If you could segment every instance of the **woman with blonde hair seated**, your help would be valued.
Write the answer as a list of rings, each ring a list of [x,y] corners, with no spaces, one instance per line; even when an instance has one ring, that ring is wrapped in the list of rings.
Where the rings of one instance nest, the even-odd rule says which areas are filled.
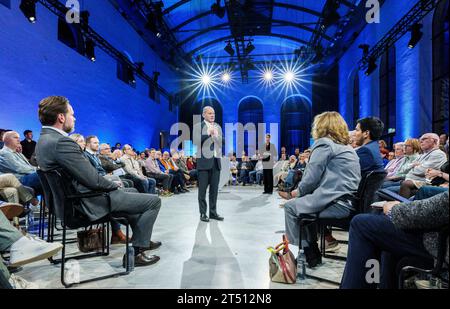
[[[354,210],[351,201],[358,188],[361,178],[359,159],[355,151],[349,144],[349,133],[347,124],[338,112],[326,112],[315,116],[312,129],[312,136],[315,141],[312,147],[312,151],[301,181],[296,191],[288,192],[279,192],[280,196],[289,200],[285,205],[285,222],[286,232],[289,242],[295,245],[300,245],[298,219],[301,214],[319,214],[319,218],[347,218]],[[308,266],[313,267],[321,263],[321,254],[317,244],[317,227],[312,224],[303,228],[305,237],[301,244],[304,250]]]

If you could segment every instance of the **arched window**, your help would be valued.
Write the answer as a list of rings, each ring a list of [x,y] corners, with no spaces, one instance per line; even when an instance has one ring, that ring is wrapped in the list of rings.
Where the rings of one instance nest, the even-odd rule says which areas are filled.
[[[245,128],[246,126],[250,130],[245,132],[244,139],[243,141],[238,141],[238,143],[243,142],[243,150],[250,156],[254,155],[257,149],[259,132],[258,129],[258,124],[264,122],[263,115],[263,106],[261,101],[259,98],[252,96],[243,98],[239,104],[238,111],[238,122],[242,124]],[[250,126],[254,123],[254,127]]]
[[[310,145],[311,115],[311,107],[310,102],[302,96],[296,95],[286,99],[282,105],[281,110],[281,129],[280,133],[281,137],[281,146],[285,146],[288,154],[294,154],[295,148],[299,147],[301,151],[307,149]]]
[[[360,117],[360,107],[359,86],[359,75],[357,70],[354,75],[353,82],[352,96],[353,112],[353,127],[350,128],[350,130],[353,130],[356,126],[357,121]]]
[[[449,7],[449,0],[440,2],[435,11],[433,19],[433,41],[432,39],[433,49],[433,121],[432,131],[440,134],[446,132],[447,134],[449,125],[448,121],[449,117],[449,55],[449,17],[448,13]]]
[[[382,56],[380,66],[380,98],[379,111],[380,119],[383,121],[384,125],[383,139],[387,141],[389,145],[392,145],[393,139],[393,135],[395,135],[396,121],[396,58],[395,47],[391,46]]]

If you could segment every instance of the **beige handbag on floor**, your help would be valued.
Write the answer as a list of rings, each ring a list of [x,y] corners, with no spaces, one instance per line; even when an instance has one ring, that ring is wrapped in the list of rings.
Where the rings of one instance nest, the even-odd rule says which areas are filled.
[[[289,243],[285,235],[283,235],[283,241],[274,248],[270,246],[268,249],[272,256],[269,259],[269,272],[271,281],[275,282],[291,284],[296,283],[297,265],[295,257],[289,249],[288,245]]]

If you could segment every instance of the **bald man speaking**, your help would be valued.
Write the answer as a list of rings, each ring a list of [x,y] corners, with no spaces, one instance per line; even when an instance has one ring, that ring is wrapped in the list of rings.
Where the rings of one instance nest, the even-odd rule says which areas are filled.
[[[200,215],[200,220],[208,223],[210,219],[222,221],[224,218],[217,214],[217,200],[221,166],[222,144],[222,132],[220,126],[215,122],[215,112],[212,107],[206,106],[203,110],[202,116],[204,120],[194,126],[194,134],[201,135],[201,138],[194,136],[194,141],[200,142],[197,146],[197,157],[198,185],[199,189],[198,196]],[[206,192],[209,185],[209,219],[207,215],[207,211]]]

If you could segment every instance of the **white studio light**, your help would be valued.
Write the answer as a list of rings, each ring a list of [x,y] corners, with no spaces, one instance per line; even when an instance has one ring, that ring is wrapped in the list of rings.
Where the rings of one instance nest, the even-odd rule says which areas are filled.
[[[227,72],[223,74],[221,78],[223,82],[228,83],[231,79],[231,77],[229,73]]]
[[[285,82],[290,83],[294,81],[295,79],[295,74],[291,71],[287,71],[284,76],[284,78]]]
[[[204,85],[206,86],[210,84],[211,82],[211,78],[208,74],[204,74],[203,76],[202,74],[201,81],[203,84]]]
[[[273,75],[272,71],[266,71],[263,76],[265,81],[271,81],[273,79]]]

